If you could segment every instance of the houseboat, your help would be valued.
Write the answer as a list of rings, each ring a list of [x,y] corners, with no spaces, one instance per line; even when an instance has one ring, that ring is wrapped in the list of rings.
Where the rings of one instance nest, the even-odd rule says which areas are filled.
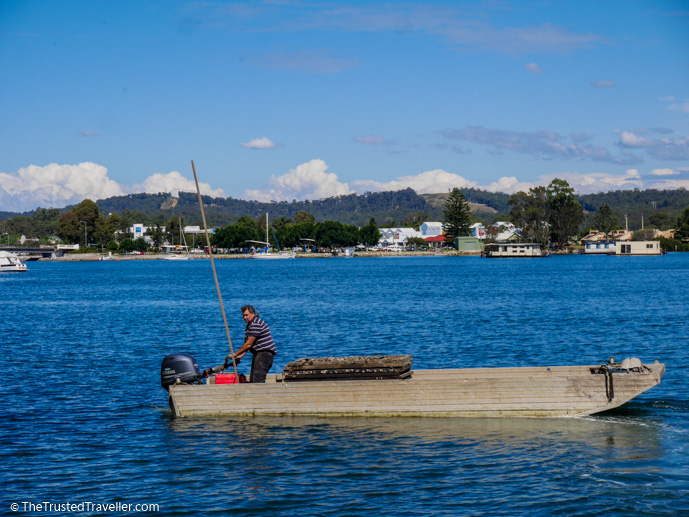
[[[665,254],[664,250],[660,246],[660,241],[628,241],[626,242],[621,242],[617,243],[616,255],[620,256],[639,255],[660,255]]]
[[[524,243],[503,242],[497,243],[486,244],[481,256],[488,258],[536,258],[549,256],[549,252],[542,250],[540,243]]]
[[[609,240],[601,240],[599,241],[589,241],[584,243],[584,255],[616,255],[617,244],[615,241]]]

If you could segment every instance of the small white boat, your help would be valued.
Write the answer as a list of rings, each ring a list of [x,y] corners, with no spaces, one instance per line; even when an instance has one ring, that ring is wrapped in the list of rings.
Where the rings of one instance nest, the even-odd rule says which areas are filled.
[[[296,256],[296,252],[292,251],[279,251],[276,253],[269,250],[270,246],[269,239],[269,224],[268,215],[266,212],[266,242],[249,240],[247,242],[264,245],[266,246],[266,248],[250,256],[251,259],[273,260],[278,259],[294,259]]]
[[[296,253],[294,252],[282,251],[277,253],[264,251],[265,252],[260,252],[250,256],[250,258],[255,259],[271,260],[278,259],[292,259],[296,257]]]
[[[166,260],[180,261],[181,260],[188,260],[189,258],[188,254],[183,253],[180,249],[180,251],[167,253],[162,257]]]
[[[206,376],[200,373],[194,359],[189,356],[182,357],[194,367],[180,368],[182,354],[167,356],[161,369],[161,384],[168,389],[171,412],[177,416],[233,415],[238,416],[318,416],[341,417],[345,416],[416,417],[557,417],[590,415],[618,407],[660,383],[665,370],[664,363],[644,364],[635,358],[595,365],[411,370],[411,356],[397,356],[303,359],[288,364],[282,374],[269,374],[265,384],[219,384],[210,376],[205,384],[198,384]],[[218,366],[208,372],[218,372]]]
[[[17,254],[11,252],[5,251],[0,251],[0,272],[26,272],[28,269],[26,265],[19,258]]]

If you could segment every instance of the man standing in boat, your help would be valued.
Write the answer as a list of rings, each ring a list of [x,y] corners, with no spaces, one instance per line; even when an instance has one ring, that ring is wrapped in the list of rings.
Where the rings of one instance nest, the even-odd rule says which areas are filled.
[[[267,373],[272,366],[273,362],[273,358],[276,353],[276,347],[269,328],[266,322],[261,319],[253,306],[248,305],[241,307],[242,317],[246,323],[245,334],[245,341],[241,348],[236,352],[235,358],[240,359],[250,350],[253,356],[251,368],[250,379],[250,383],[265,383]],[[227,362],[231,361],[231,355],[228,355]]]

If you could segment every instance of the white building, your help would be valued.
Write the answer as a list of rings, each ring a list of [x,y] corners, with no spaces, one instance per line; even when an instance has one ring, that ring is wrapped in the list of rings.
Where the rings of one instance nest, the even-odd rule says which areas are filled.
[[[496,241],[506,241],[513,240],[518,237],[519,233],[519,229],[517,229],[513,223],[509,222],[501,222],[496,222],[490,225],[498,230],[495,236]]]
[[[486,229],[482,223],[475,223],[470,226],[470,236],[475,237],[481,240],[486,239],[487,234]]]
[[[422,238],[429,237],[437,236],[443,234],[443,223],[439,222],[425,222],[420,225],[420,231]]]
[[[383,248],[387,248],[391,246],[400,247],[404,247],[410,238],[415,237],[423,238],[422,233],[411,228],[407,227],[399,227],[397,228],[380,228],[379,230],[381,234],[378,244],[379,247]]]
[[[142,224],[137,224],[136,224],[129,228],[129,233],[133,236],[132,239],[135,240],[139,238],[143,238],[147,243],[152,244],[152,239],[147,235],[151,227],[147,227]]]
[[[146,226],[142,224],[138,223],[129,228],[129,233],[133,236],[132,239],[135,240],[142,237],[148,244],[153,244],[153,241],[149,234],[155,228]],[[206,232],[199,226],[186,226],[182,228],[184,234],[193,236],[203,234]],[[215,228],[209,228],[209,234],[215,234]],[[166,227],[161,227],[161,232],[166,233]]]

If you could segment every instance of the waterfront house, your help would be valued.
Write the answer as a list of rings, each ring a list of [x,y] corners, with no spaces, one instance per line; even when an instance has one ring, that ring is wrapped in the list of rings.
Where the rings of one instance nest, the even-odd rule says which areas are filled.
[[[662,231],[655,228],[653,238],[655,239],[660,238],[664,238],[672,240],[676,239],[675,238],[676,231],[675,229],[671,229],[664,231]]]
[[[413,237],[418,237],[423,238],[422,233],[409,227],[400,227],[396,228],[379,228],[380,234],[378,245],[379,248],[388,248],[391,246],[396,245],[396,247],[406,247],[408,240]]]
[[[584,244],[593,242],[597,242],[609,240],[607,235],[603,232],[593,229],[589,233],[580,239],[580,243]]]
[[[609,236],[612,239],[616,241],[632,241],[632,232],[627,230],[623,230],[619,229],[621,230],[616,230],[610,233]]]
[[[514,224],[510,222],[499,221],[494,223],[490,226],[491,232],[495,239],[500,242],[507,241],[518,241],[520,238],[520,229],[516,228]]]
[[[435,236],[432,236],[424,238],[429,248],[442,248],[446,241],[446,237],[443,235],[439,235]]]

